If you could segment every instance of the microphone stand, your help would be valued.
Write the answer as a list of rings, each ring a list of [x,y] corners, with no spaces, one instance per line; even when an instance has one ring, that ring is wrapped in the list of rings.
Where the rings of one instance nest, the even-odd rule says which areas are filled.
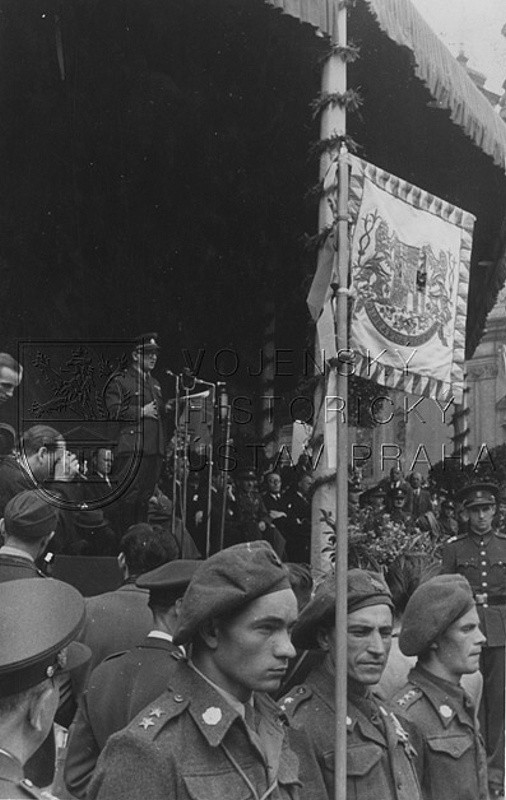
[[[219,548],[220,552],[224,546],[224,541],[226,514],[228,491],[228,472],[229,450],[231,426],[231,406],[227,404],[226,409],[225,445],[224,459],[225,457],[225,467],[222,472],[223,478],[223,489],[220,522]]]
[[[214,436],[214,413],[216,398],[216,390],[217,384],[199,379],[187,372],[180,375],[175,375],[169,370],[165,371],[176,379],[175,415],[175,429],[176,445],[174,451],[173,498],[173,532],[175,529],[177,480],[179,424],[178,414],[182,388],[184,389],[185,415],[183,430],[182,455],[184,465],[181,487],[181,492],[183,535],[186,528],[186,507],[188,475],[188,460],[187,455],[189,430],[190,394],[197,384],[209,388],[213,412],[211,418],[210,442],[206,448],[208,472],[208,478],[206,500],[206,558],[210,556],[211,542],[211,512],[212,490],[212,479],[214,448],[213,442]],[[191,381],[189,385],[185,385],[184,379]]]

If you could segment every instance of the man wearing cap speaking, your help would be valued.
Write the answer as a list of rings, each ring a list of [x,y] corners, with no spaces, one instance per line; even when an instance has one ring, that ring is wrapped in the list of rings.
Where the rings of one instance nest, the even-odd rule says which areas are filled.
[[[290,640],[290,631],[297,617],[297,603],[285,568],[270,546],[264,540],[235,545],[214,555],[198,567],[184,596],[174,637],[174,644],[184,644],[191,652],[189,661],[179,661],[171,673],[168,688],[153,704],[149,705],[122,731],[111,737],[100,757],[88,793],[89,800],[138,800],[141,796],[155,800],[223,800],[227,798],[246,800],[311,800],[324,798],[324,788],[315,763],[313,772],[305,765],[306,785],[300,786],[299,761],[289,746],[287,731],[275,703],[265,694],[278,688],[294,650]],[[307,746],[301,748],[302,758],[310,759],[311,753]]]
[[[149,333],[138,337],[131,355],[131,363],[127,370],[115,375],[106,388],[105,401],[111,419],[125,421],[125,427],[121,429],[115,455],[113,471],[119,481],[125,482],[125,491],[121,498],[120,514],[123,534],[131,524],[147,520],[147,508],[160,474],[165,453],[165,442],[164,423],[165,411],[160,384],[151,375],[157,362],[159,347],[157,333]]]
[[[0,640],[2,644],[0,652],[0,798],[51,798],[47,792],[42,792],[23,776],[23,765],[47,737],[51,729],[59,700],[58,676],[86,660],[89,655],[89,649],[73,642],[83,621],[85,612],[83,598],[73,587],[55,580],[39,581],[21,579],[0,584]]]
[[[506,534],[493,529],[493,522],[496,511],[497,486],[491,483],[481,482],[463,488],[456,498],[462,503],[468,519],[468,533],[449,539],[442,549],[442,573],[461,573],[469,582],[475,598],[481,627],[487,641],[482,651],[480,665],[484,681],[479,716],[482,734],[485,740],[488,760],[488,774],[491,797],[499,797],[503,795],[504,779],[505,741],[504,736],[506,613]]]
[[[56,508],[48,503],[36,490],[27,490],[13,497],[6,505],[3,519],[0,523],[0,527],[5,537],[5,543],[0,549],[0,582],[22,578],[45,577],[36,565],[36,561],[45,551],[56,530],[58,517]]]
[[[392,627],[392,597],[381,575],[359,569],[351,569],[348,574],[347,664],[348,684],[347,733],[347,800],[419,800],[421,793],[414,764],[415,752],[404,726],[395,714],[388,710],[373,696],[370,687],[377,684],[385,667],[391,643]],[[319,648],[326,653],[323,663],[310,672],[305,683],[292,689],[280,704],[293,724],[307,733],[312,742],[325,783],[329,800],[334,799],[335,685],[335,577],[329,575],[317,589],[314,598],[303,610],[293,632],[293,642],[296,647],[307,649]]]
[[[86,791],[98,758],[110,736],[124,727],[150,702],[154,702],[167,686],[169,674],[183,654],[181,648],[173,644],[173,636],[183,595],[199,563],[195,560],[176,560],[163,565],[139,577],[135,583],[139,588],[149,590],[148,604],[153,616],[152,628],[140,644],[130,650],[111,655],[93,670],[71,727],[65,765],[65,779],[67,787],[74,797],[86,797]]]
[[[488,800],[486,753],[478,729],[476,714],[472,701],[460,685],[462,676],[478,671],[481,649],[486,639],[481,632],[476,607],[470,585],[464,577],[459,575],[440,575],[421,584],[409,599],[403,618],[399,641],[400,650],[405,656],[418,656],[416,666],[409,671],[408,682],[392,700],[400,713],[416,725],[423,738],[423,768],[422,789],[425,800]]]

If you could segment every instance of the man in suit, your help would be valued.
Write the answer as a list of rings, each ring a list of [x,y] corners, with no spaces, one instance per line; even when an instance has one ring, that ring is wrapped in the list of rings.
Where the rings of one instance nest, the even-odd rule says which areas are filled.
[[[504,731],[505,725],[505,657],[506,635],[506,534],[493,528],[498,487],[485,481],[464,487],[457,496],[468,517],[468,531],[447,541],[443,547],[442,573],[459,573],[468,579],[474,595],[482,629],[487,641],[482,651],[480,666],[484,681],[482,700],[479,710],[481,729],[486,744],[491,797],[502,797],[504,787],[505,747]]]
[[[0,622],[2,633],[2,646],[0,652],[0,798],[32,798],[49,800],[53,796],[39,790],[26,776],[25,764],[51,736],[54,717],[58,707],[61,675],[84,661],[90,655],[86,647],[74,644],[74,640],[84,618],[84,602],[79,592],[67,584],[54,580],[41,581],[28,579],[21,579],[0,584]]]
[[[265,479],[267,486],[266,490],[261,495],[265,507],[271,519],[282,535],[286,536],[287,514],[287,504],[285,496],[282,490],[282,480],[279,473],[274,471],[267,474]]]
[[[413,472],[409,477],[409,482],[412,488],[411,501],[411,511],[414,522],[422,515],[432,510],[430,492],[422,486],[423,482],[422,476],[420,472]]]
[[[148,502],[153,493],[161,472],[165,451],[165,433],[164,429],[165,411],[160,384],[151,376],[157,362],[159,348],[157,333],[150,333],[139,336],[131,355],[131,363],[127,370],[113,376],[106,389],[105,402],[111,419],[125,422],[125,426],[121,429],[115,454],[114,477],[125,487],[120,502],[119,514],[123,532],[133,523],[147,520]]]
[[[65,781],[70,792],[76,797],[84,798],[99,755],[111,735],[124,727],[149,703],[153,703],[166,688],[169,674],[184,652],[172,642],[182,596],[199,562],[187,560],[178,560],[167,563],[137,579],[137,587],[149,590],[148,604],[153,617],[151,630],[140,644],[130,650],[110,656],[93,670],[86,690],[81,699],[77,713],[71,728],[65,767]]]

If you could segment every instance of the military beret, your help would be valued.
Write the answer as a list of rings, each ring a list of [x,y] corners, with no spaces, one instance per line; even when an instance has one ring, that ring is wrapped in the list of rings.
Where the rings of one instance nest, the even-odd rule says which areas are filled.
[[[156,350],[160,349],[158,342],[158,333],[153,332],[143,334],[137,337],[135,341],[135,350],[142,350],[147,351],[152,350]]]
[[[316,649],[318,645],[316,635],[318,626],[325,622],[333,612],[335,608],[335,575],[329,575],[317,588],[314,597],[302,611],[293,631],[292,640],[295,647],[302,649]],[[370,606],[385,604],[393,609],[393,604],[390,590],[380,574],[356,568],[348,571],[347,584],[347,607],[348,613]]]
[[[68,584],[52,579],[37,579],[29,578],[0,583],[0,640],[2,644],[0,651],[0,697],[5,697],[25,690],[62,671],[67,671],[89,660],[92,652],[84,645],[73,641],[81,629],[85,616],[85,606],[83,598],[79,592]]]
[[[471,588],[466,578],[458,574],[445,574],[434,577],[419,585],[408,601],[403,617],[399,641],[399,646],[402,653],[407,656],[415,656],[424,652],[434,640],[454,622],[462,616],[474,606],[474,600]]]
[[[489,482],[480,482],[465,487],[460,490],[457,495],[457,499],[461,502],[465,508],[469,508],[482,505],[495,504],[498,492],[498,486]]]
[[[149,589],[150,599],[154,604],[165,606],[173,604],[177,598],[182,597],[194,573],[201,562],[197,560],[191,560],[177,559],[164,564],[151,571],[140,576],[136,581],[137,587]]]
[[[26,490],[14,496],[7,504],[4,511],[4,521],[7,534],[22,539],[36,540],[44,537],[56,530],[58,518],[58,510],[52,505],[36,490]]]
[[[181,644],[190,641],[196,634],[200,625],[206,620],[212,617],[218,617],[238,611],[256,598],[281,590],[291,588],[288,571],[267,541],[253,541],[232,546],[215,554],[199,565],[184,595],[174,636],[174,644]]]

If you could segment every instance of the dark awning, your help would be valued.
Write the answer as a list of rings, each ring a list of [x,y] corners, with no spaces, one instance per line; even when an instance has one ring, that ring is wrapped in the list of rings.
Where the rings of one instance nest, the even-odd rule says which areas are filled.
[[[472,81],[465,70],[456,60],[413,5],[407,0],[365,0],[376,19],[379,26],[394,42],[409,49],[413,53],[415,74],[423,81],[441,108],[447,109],[453,122],[464,130],[467,136],[501,168],[506,171],[506,125]],[[265,0],[271,5],[294,17],[317,28],[337,42],[337,23],[339,0]]]

